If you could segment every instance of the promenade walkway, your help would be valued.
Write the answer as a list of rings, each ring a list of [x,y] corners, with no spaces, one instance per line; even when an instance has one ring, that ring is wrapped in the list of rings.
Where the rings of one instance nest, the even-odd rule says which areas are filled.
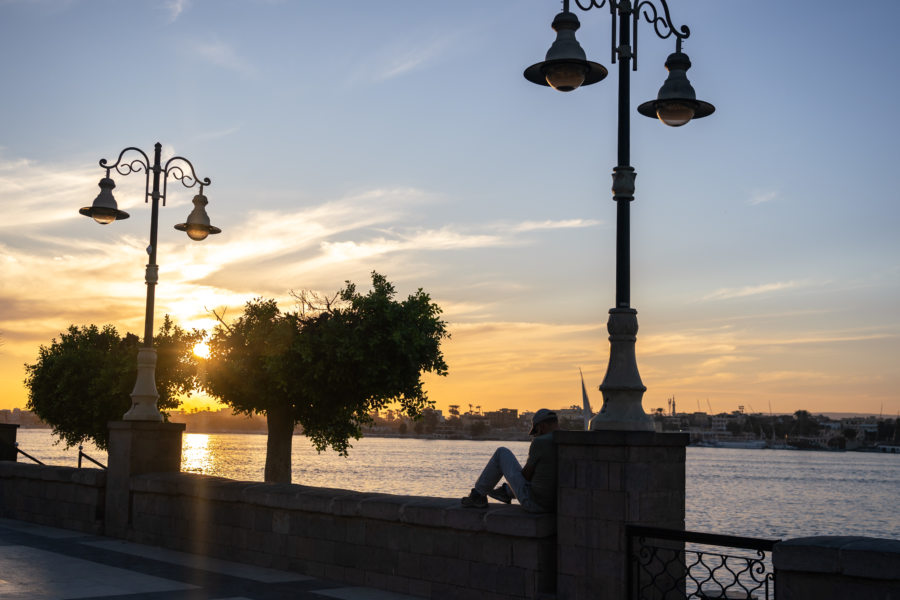
[[[0,519],[0,600],[275,600],[282,599],[311,600],[417,600],[410,596],[361,587],[350,587],[289,572],[251,566],[88,534],[42,526],[16,520]]]

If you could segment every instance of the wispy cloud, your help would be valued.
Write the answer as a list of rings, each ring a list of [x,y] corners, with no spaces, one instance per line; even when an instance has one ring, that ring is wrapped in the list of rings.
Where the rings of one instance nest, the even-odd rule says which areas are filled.
[[[256,70],[254,66],[237,52],[232,46],[220,40],[210,40],[208,41],[195,41],[189,45],[189,49],[192,54],[205,61],[216,66],[245,75],[251,75],[255,74]]]
[[[169,23],[173,23],[190,4],[190,0],[166,0],[164,3],[164,9],[167,10]]]
[[[540,221],[526,221],[513,226],[511,230],[517,232],[525,232],[545,230],[580,228],[591,227],[603,224],[604,221],[587,219],[571,219],[567,220],[560,220],[554,221],[550,220]]]
[[[432,64],[458,43],[461,33],[455,32],[395,41],[363,60],[350,78],[350,83],[357,83],[361,81],[383,82],[403,76]]]
[[[95,195],[100,189],[95,187],[103,173],[98,168],[93,172],[84,169],[65,166],[46,166],[26,159],[8,160],[0,159],[0,197],[4,198],[4,216],[0,223],[0,229],[16,229],[78,217],[77,207],[90,205],[94,196],[86,196],[93,187]]]
[[[754,192],[748,201],[748,204],[752,205],[756,205],[766,203],[774,200],[779,197],[779,192],[774,190],[769,191],[759,192]]]
[[[236,125],[234,126],[213,131],[202,132],[194,136],[193,140],[198,141],[209,141],[216,140],[230,136],[240,131],[242,126]]]
[[[807,287],[814,285],[814,282],[807,280],[793,281],[777,282],[734,288],[721,288],[703,297],[703,301],[723,300],[768,294]]]

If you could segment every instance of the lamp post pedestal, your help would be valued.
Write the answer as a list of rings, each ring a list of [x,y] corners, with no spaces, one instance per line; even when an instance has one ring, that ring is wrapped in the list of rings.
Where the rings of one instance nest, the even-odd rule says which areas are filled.
[[[610,344],[610,356],[606,375],[600,387],[603,397],[603,405],[599,413],[591,419],[590,430],[654,431],[653,421],[642,409],[642,397],[646,389],[641,380],[637,367],[635,352],[636,335],[638,330],[637,311],[630,308],[611,309],[607,326]]]
[[[182,436],[186,426],[182,423],[137,422],[132,421],[116,421],[108,423],[109,433],[108,463],[105,508],[105,535],[113,537],[127,538],[132,518],[136,516],[132,509],[131,478],[136,475],[151,473],[176,473],[180,471],[182,447]]]
[[[157,361],[157,352],[154,348],[142,347],[138,350],[137,363],[137,378],[131,395],[132,401],[132,407],[122,418],[126,421],[147,421],[160,422],[164,419],[157,408],[158,394],[155,381],[155,369]]]

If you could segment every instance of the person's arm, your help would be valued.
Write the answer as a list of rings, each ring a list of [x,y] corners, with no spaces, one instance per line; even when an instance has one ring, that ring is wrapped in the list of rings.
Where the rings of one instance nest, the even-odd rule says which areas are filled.
[[[535,444],[533,440],[530,446],[528,457],[525,465],[522,470],[522,474],[525,480],[529,482],[533,478],[537,462],[535,455]]]
[[[524,466],[522,470],[522,474],[526,481],[531,481],[534,474],[535,468],[535,464],[531,462],[527,462],[525,466]]]

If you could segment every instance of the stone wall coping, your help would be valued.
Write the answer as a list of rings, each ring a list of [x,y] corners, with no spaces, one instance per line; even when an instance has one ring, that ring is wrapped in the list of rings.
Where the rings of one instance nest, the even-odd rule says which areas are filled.
[[[689,439],[689,433],[662,433],[646,431],[597,430],[587,431],[557,430],[553,434],[555,443],[562,445],[597,446],[668,446],[679,447],[687,446]]]
[[[0,477],[6,478],[11,477],[36,480],[70,482],[88,486],[99,487],[105,486],[106,480],[106,472],[98,468],[83,468],[25,463],[8,461],[0,461]]]
[[[293,510],[347,517],[356,517],[476,532],[481,531],[515,537],[532,538],[552,537],[556,532],[556,515],[551,513],[530,513],[518,506],[490,504],[488,509],[474,509],[462,507],[457,499],[397,495],[305,486],[297,484],[278,484],[240,481],[192,473],[157,473],[132,476],[131,489],[135,492],[190,496],[223,502],[245,503],[273,509]]]
[[[854,536],[818,536],[792,539],[776,544],[773,551],[773,564],[777,570],[819,573],[841,574],[847,576],[883,580],[900,581],[900,540]]]

